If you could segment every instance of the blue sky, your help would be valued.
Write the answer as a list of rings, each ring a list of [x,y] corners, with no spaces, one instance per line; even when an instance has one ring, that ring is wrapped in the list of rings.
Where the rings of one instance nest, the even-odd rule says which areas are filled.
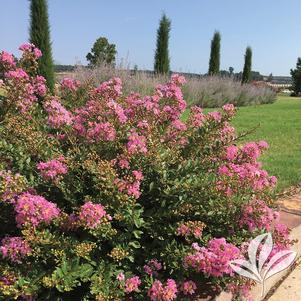
[[[243,57],[246,46],[250,45],[253,50],[253,70],[259,71],[263,74],[288,75],[290,68],[294,67],[298,56],[301,56],[301,0],[251,0],[154,0],[150,1],[142,0],[49,0],[49,12],[51,28],[51,36],[55,62],[63,64],[73,64],[78,61],[86,63],[85,58],[96,38],[103,36],[108,37],[109,41],[116,44],[119,58],[126,58],[132,65],[137,64],[140,69],[152,69],[157,27],[163,10],[172,21],[170,45],[171,68],[175,71],[200,72],[207,73],[210,47],[210,43],[214,30],[219,30],[222,36],[221,47],[221,69],[227,69],[232,65],[236,72],[241,71],[243,66]],[[0,48],[16,53],[17,46],[28,39],[29,15],[29,0],[0,0],[1,8],[0,29]]]

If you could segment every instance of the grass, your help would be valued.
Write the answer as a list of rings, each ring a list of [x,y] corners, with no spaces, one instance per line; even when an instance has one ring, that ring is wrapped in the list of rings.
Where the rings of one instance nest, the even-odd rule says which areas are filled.
[[[245,107],[240,108],[233,122],[233,124],[238,131],[246,131],[259,125],[255,132],[243,138],[243,141],[262,140],[266,140],[270,146],[269,150],[260,158],[263,163],[263,167],[272,175],[278,176],[278,191],[281,191],[290,186],[295,185],[301,181],[301,98],[292,98],[288,96],[279,96],[276,102],[273,104]]]

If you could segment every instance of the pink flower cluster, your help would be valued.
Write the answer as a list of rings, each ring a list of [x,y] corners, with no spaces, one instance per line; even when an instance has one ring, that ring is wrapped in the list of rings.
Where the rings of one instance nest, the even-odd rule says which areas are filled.
[[[27,241],[24,240],[20,237],[7,237],[3,239],[2,240],[0,248],[0,251],[3,257],[6,258],[15,263],[21,263],[21,259],[29,255],[32,251]]]
[[[116,138],[116,132],[114,127],[111,123],[107,122],[101,123],[94,122],[90,122],[88,130],[86,132],[86,137],[89,142],[108,141],[114,141]]]
[[[186,82],[186,81],[185,77],[178,74],[172,74],[171,79],[172,82],[178,86],[181,86],[185,84]]]
[[[132,130],[128,138],[127,149],[129,153],[130,154],[143,153],[147,153],[146,139],[145,136],[140,135],[134,130]]]
[[[119,104],[114,100],[109,100],[107,104],[108,108],[117,116],[118,120],[121,124],[123,124],[127,122],[128,118],[126,115],[125,111],[121,105]]]
[[[251,142],[244,145],[241,150],[242,152],[242,156],[245,157],[252,162],[255,162],[258,158],[262,152],[264,150],[268,148],[268,146],[267,142],[263,141],[261,141],[257,143],[255,142]]]
[[[55,97],[53,97],[48,101],[46,102],[44,106],[45,110],[48,114],[48,123],[50,127],[57,129],[63,126],[67,125],[71,125],[72,121],[72,114],[65,108],[63,106]]]
[[[34,80],[34,89],[36,93],[40,96],[45,96],[46,92],[47,92],[46,83],[46,79],[42,76],[37,76]]]
[[[31,194],[27,192],[20,195],[17,200],[15,204],[16,220],[18,227],[20,227],[26,224],[29,224],[35,227],[39,225],[40,223],[44,223],[49,224],[54,218],[59,217],[60,211],[57,207],[57,205],[51,202],[47,201],[44,197]]]
[[[128,294],[132,292],[138,292],[139,288],[139,286],[141,283],[141,281],[139,277],[137,276],[133,276],[135,277],[132,277],[128,279],[126,279],[125,284],[125,292]]]
[[[183,96],[181,88],[182,83],[181,85],[182,80],[181,79],[179,80],[180,76],[176,74],[172,76],[171,81],[164,85],[159,85],[156,87],[156,91],[159,98],[168,99],[172,100],[173,102],[171,105],[167,104],[163,105],[161,113],[161,116],[162,120],[174,120],[179,119],[181,114],[185,111],[187,105],[185,99],[184,101]]]
[[[37,48],[34,44],[28,43],[24,43],[26,44],[22,44],[19,48],[19,50],[20,50],[26,53],[26,52],[29,53],[33,54],[36,59],[40,58],[42,55],[42,54],[41,50]]]
[[[120,272],[117,276],[116,279],[121,282],[125,280],[125,276],[124,273]]]
[[[111,218],[106,212],[104,208],[101,204],[95,204],[90,201],[81,206],[79,213],[79,220],[85,227],[89,229],[93,229],[100,225],[106,216],[107,220],[111,220]]]
[[[190,281],[184,281],[181,286],[181,291],[182,291],[184,295],[193,295],[195,292],[197,288],[197,287],[194,281],[188,280]]]
[[[53,159],[49,161],[45,162],[40,162],[37,164],[37,168],[39,171],[42,177],[46,180],[55,180],[61,175],[67,174],[68,170],[67,165],[63,163],[64,157],[61,156],[57,159]]]
[[[157,276],[157,271],[161,270],[162,268],[162,264],[156,259],[152,259],[145,265],[144,266],[144,271],[149,275],[153,275]]]
[[[244,184],[244,185],[249,187],[256,191],[261,191],[267,188],[274,187],[277,181],[276,176],[269,177],[267,171],[260,169],[260,163],[245,163],[237,164],[233,163],[229,163],[226,165],[219,166],[218,173],[220,176],[232,178],[237,180],[240,187]],[[221,181],[218,186],[219,190],[225,190]],[[231,149],[227,156],[233,156],[233,149]]]
[[[114,141],[116,138],[116,131],[113,123],[108,121],[109,118],[112,114],[108,110],[107,104],[103,99],[101,102],[96,99],[87,102],[85,106],[76,109],[74,113],[73,128],[76,134],[81,137],[85,138],[89,143],[96,143],[102,141]],[[95,97],[95,95],[92,96]]]
[[[177,286],[176,282],[172,279],[168,279],[166,285],[164,286],[159,280],[155,280],[151,287],[148,291],[148,295],[151,300],[152,301],[171,301],[176,299],[178,290],[177,291]]]
[[[234,116],[236,112],[235,108],[233,104],[227,104],[222,107],[223,111],[227,114],[228,117],[232,117]]]
[[[256,163],[256,161],[261,154],[263,150],[267,149],[269,147],[268,146],[267,142],[263,141],[259,141],[258,143],[254,142],[251,142],[246,144],[242,147],[240,148],[234,145],[227,146],[225,150],[226,154],[225,155],[225,159],[229,161],[234,161],[242,163]]]
[[[22,68],[18,68],[14,70],[11,70],[5,73],[5,77],[9,79],[21,80],[22,79],[29,80],[29,77],[27,73]]]
[[[186,237],[190,236],[194,236],[196,238],[200,238],[202,235],[205,224],[199,221],[188,221],[190,222],[181,223],[177,229],[177,235]]]
[[[28,73],[21,68],[16,68],[16,69],[8,71],[4,73],[6,83],[8,87],[8,93],[13,93],[13,96],[9,96],[15,99],[17,108],[21,111],[22,114],[26,114],[33,105],[37,100],[36,94],[40,95],[46,88],[43,84],[40,78],[30,80]]]
[[[162,141],[166,141],[174,143],[173,144],[182,146],[186,145],[188,141],[185,135],[185,131],[187,130],[187,127],[185,123],[180,120],[176,119],[177,120],[173,120],[168,128],[167,127],[166,133],[162,139]]]
[[[133,180],[123,179],[116,178],[114,182],[120,192],[124,192],[131,196],[135,197],[137,199],[139,198],[141,194],[140,189],[141,182],[143,179],[144,178],[142,172],[137,170],[133,170],[135,171],[132,171],[132,176]]]
[[[274,226],[273,232],[273,236],[274,244],[273,249],[270,255],[271,256],[272,256],[280,251],[286,250],[290,249],[290,247],[293,243],[289,236],[290,232],[289,228],[284,224],[280,223],[276,223]]]
[[[60,84],[61,84],[61,88],[64,90],[74,91],[78,91],[77,90],[80,86],[80,82],[77,80],[70,78],[63,78]]]
[[[200,107],[196,106],[192,106],[191,109],[191,113],[189,117],[189,124],[193,125],[192,126],[192,127],[197,128],[202,127],[206,119],[206,115],[204,114],[202,109]]]
[[[222,121],[222,114],[220,112],[216,111],[212,112],[209,112],[207,115],[209,120],[212,120],[218,123]]]
[[[95,90],[96,93],[101,95],[104,99],[115,99],[122,94],[122,83],[120,79],[120,78],[115,77],[106,82],[104,82],[98,86]]]
[[[0,63],[3,64],[5,68],[8,68],[15,67],[16,64],[14,59],[13,55],[7,52],[3,51],[0,54]]]
[[[268,231],[272,229],[273,224],[279,220],[279,213],[273,210],[267,206],[263,200],[255,199],[249,203],[242,207],[242,211],[240,221],[239,223],[241,227],[247,226],[249,231],[253,231],[256,229],[264,229]]]
[[[184,268],[191,268],[198,272],[201,272],[209,276],[221,277],[225,274],[231,275],[233,272],[229,264],[229,261],[236,259],[240,256],[240,251],[237,247],[230,243],[226,242],[225,238],[215,238],[209,241],[207,248],[203,247],[200,247],[196,244],[193,245],[194,249],[194,253],[187,255],[184,259]]]

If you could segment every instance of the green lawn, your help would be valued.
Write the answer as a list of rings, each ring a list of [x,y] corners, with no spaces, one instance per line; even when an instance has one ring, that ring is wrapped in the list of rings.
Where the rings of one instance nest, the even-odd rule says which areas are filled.
[[[301,182],[301,98],[293,98],[286,96],[280,96],[274,104],[245,107],[240,108],[233,122],[238,131],[245,131],[257,125],[259,125],[256,131],[243,139],[243,141],[258,140],[266,140],[270,146],[269,150],[262,156],[263,167],[272,175],[277,176],[279,180],[278,185],[278,190],[282,190],[287,187]]]

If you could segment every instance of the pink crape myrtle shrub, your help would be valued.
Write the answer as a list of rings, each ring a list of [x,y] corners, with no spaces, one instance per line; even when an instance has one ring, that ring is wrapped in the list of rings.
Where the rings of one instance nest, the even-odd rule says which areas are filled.
[[[219,111],[205,114],[200,107],[192,107],[187,120],[180,119],[186,107],[181,88],[185,83],[185,77],[174,74],[168,83],[157,85],[151,95],[142,97],[136,93],[123,95],[121,79],[114,78],[96,87],[87,82],[64,79],[58,85],[53,96],[47,89],[44,78],[36,74],[37,60],[42,54],[33,44],[25,44],[20,47],[22,54],[20,60],[5,51],[0,53],[1,88],[4,92],[0,102],[0,223],[0,300],[150,300],[154,301],[195,300],[201,292],[204,283],[209,281],[219,287],[228,289],[237,294],[246,295],[252,283],[235,275],[230,268],[229,261],[243,256],[250,240],[262,232],[271,231],[274,235],[275,251],[290,247],[289,230],[278,222],[278,214],[272,207],[272,199],[276,178],[267,174],[258,161],[260,154],[269,147],[265,141],[240,144],[238,135],[230,123],[237,110],[229,103]]]

